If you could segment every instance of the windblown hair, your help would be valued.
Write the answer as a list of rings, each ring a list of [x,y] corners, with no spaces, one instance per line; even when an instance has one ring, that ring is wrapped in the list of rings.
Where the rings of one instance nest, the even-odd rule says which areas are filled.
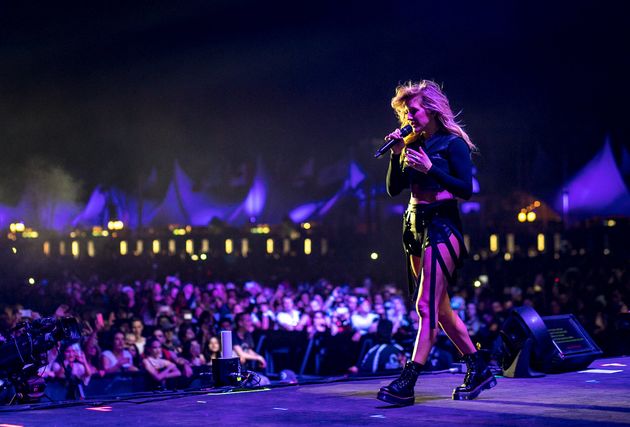
[[[405,110],[406,104],[412,99],[419,97],[421,100],[421,104],[427,111],[435,114],[435,117],[440,127],[447,132],[461,137],[468,145],[472,151],[477,151],[477,147],[472,142],[468,135],[457,121],[456,116],[452,111],[448,99],[438,84],[429,80],[423,80],[419,82],[409,81],[397,87],[395,96],[391,99],[391,106],[395,111],[401,124],[405,124],[407,121]]]

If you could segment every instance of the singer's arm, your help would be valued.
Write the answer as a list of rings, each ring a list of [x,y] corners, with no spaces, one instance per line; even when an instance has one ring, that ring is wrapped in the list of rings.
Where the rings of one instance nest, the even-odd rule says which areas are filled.
[[[409,186],[408,180],[402,171],[400,159],[401,155],[392,153],[391,156],[387,173],[386,180],[387,194],[393,197],[400,194],[403,190]]]
[[[470,199],[472,192],[472,164],[470,156],[470,149],[463,139],[457,138],[450,143],[448,149],[451,174],[433,165],[427,173],[446,188],[451,193],[456,196],[466,200]]]

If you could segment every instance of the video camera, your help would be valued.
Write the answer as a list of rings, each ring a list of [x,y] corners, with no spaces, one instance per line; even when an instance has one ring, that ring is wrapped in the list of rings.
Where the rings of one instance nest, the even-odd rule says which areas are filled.
[[[12,401],[16,398],[20,401],[37,401],[43,394],[45,383],[43,379],[38,376],[38,369],[47,364],[47,351],[53,348],[59,342],[63,340],[69,343],[77,341],[81,338],[81,329],[76,319],[72,317],[66,317],[60,318],[49,317],[18,323],[10,332],[7,340],[0,344],[0,403],[2,403],[2,395],[13,392]]]

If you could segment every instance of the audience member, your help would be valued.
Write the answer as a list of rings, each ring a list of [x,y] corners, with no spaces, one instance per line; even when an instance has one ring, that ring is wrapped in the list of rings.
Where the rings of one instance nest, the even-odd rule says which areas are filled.
[[[162,343],[157,338],[151,337],[147,342],[145,348],[145,356],[143,360],[143,365],[145,370],[156,383],[160,386],[165,386],[167,379],[175,378],[181,376],[181,373],[174,363],[164,358],[162,351]]]
[[[146,339],[143,335],[144,326],[142,321],[138,318],[132,319],[131,328],[132,332],[135,337],[135,341],[134,343],[139,353],[142,354],[144,353],[144,347],[146,343]]]
[[[236,317],[235,321],[236,325],[236,330],[232,335],[233,348],[235,355],[240,358],[241,364],[252,370],[256,370],[259,368],[264,369],[267,364],[265,358],[263,357],[254,350],[254,343],[252,335],[253,329],[254,331],[251,315],[247,313],[239,313]]]
[[[137,367],[133,365],[133,355],[125,348],[124,335],[121,331],[114,333],[112,344],[112,349],[103,351],[102,354],[102,364],[103,368],[106,373],[116,373],[130,371],[138,371]]]

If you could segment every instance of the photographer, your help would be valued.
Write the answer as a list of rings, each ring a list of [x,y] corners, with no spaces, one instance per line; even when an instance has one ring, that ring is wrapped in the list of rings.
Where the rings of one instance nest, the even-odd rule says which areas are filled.
[[[71,317],[56,318],[52,317],[38,318],[31,321],[21,321],[3,333],[5,341],[1,343],[0,360],[0,391],[8,392],[0,396],[0,402],[6,398],[12,401],[17,398],[18,402],[37,402],[44,394],[46,373],[49,366],[55,377],[64,378],[71,384],[79,387],[72,387],[68,391],[71,396],[78,397],[83,397],[81,387],[88,382],[91,372],[82,354],[77,354],[80,350],[77,344],[69,345],[78,342],[82,336],[77,320]],[[61,361],[50,363],[60,341],[66,343]]]

